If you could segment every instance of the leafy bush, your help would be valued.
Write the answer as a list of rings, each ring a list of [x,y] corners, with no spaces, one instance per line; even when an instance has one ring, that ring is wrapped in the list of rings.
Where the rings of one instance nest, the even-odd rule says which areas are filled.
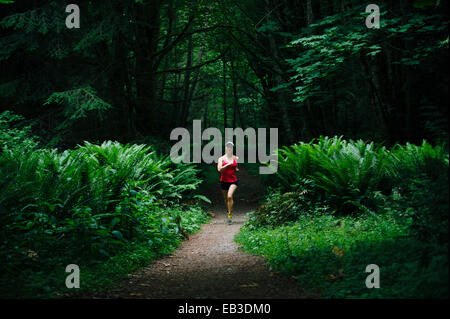
[[[418,238],[422,240],[432,241],[436,240],[441,243],[448,242],[449,230],[448,220],[449,216],[449,157],[448,153],[443,146],[433,146],[424,141],[422,145],[418,146],[408,143],[404,146],[398,145],[392,150],[390,158],[389,170],[388,172],[393,181],[395,193],[397,194],[395,201],[391,201],[389,205],[393,206],[409,215],[413,220],[413,228]]]
[[[360,140],[355,142],[343,140],[339,137],[320,137],[316,143],[302,143],[280,149],[278,154],[279,158],[279,166],[277,175],[282,191],[290,191],[304,188],[305,184],[314,185],[314,191],[317,200],[325,200],[339,212],[347,213],[357,210],[365,210],[373,207],[369,196],[372,191],[382,189],[386,178],[386,172],[385,167],[388,153],[384,147],[377,146],[373,143],[365,143]]]
[[[408,143],[404,145],[395,145],[390,151],[383,147],[361,141],[346,141],[339,137],[321,137],[316,141],[314,140],[307,144],[303,143],[279,149],[279,168],[275,179],[278,183],[278,190],[285,194],[272,193],[267,196],[266,203],[253,213],[251,220],[254,226],[269,225],[278,225],[294,220],[315,206],[330,206],[334,212],[347,214],[353,212],[375,214],[387,207],[394,207],[399,214],[411,216],[415,236],[421,240],[436,241],[443,243],[448,242],[449,196],[449,161],[448,150],[443,146],[433,146],[425,141],[419,146]],[[303,194],[307,192],[307,199]]]
[[[155,218],[155,222],[147,227],[149,231],[142,230],[149,235],[146,239],[128,241],[125,246],[117,250],[107,258],[98,259],[84,258],[73,259],[77,256],[72,256],[55,251],[47,256],[42,253],[42,245],[37,252],[31,249],[24,251],[22,261],[10,261],[9,266],[15,263],[15,268],[0,277],[0,297],[5,298],[42,298],[67,296],[82,294],[86,291],[97,291],[109,288],[111,284],[138,268],[148,265],[151,261],[163,255],[173,252],[181,241],[183,233],[191,234],[199,230],[201,224],[207,222],[208,218],[204,209],[199,205],[190,205],[186,207],[182,205],[176,205],[166,208],[161,208],[153,214],[161,217],[160,222]],[[80,290],[68,291],[64,284],[67,274],[65,270],[66,265],[74,262],[79,265],[82,273]],[[166,226],[166,232],[158,231],[164,229]]]
[[[101,145],[94,145],[86,142],[85,146],[81,146],[77,149],[60,153],[55,150],[44,149],[27,152],[23,152],[15,150],[5,150],[0,157],[0,174],[2,178],[0,186],[3,191],[0,197],[0,205],[9,208],[33,209],[37,206],[47,212],[51,211],[57,216],[62,216],[69,213],[74,206],[81,205],[89,206],[96,213],[114,206],[124,187],[131,181],[135,187],[152,193],[162,199],[172,200],[195,189],[200,182],[196,177],[197,170],[191,165],[181,164],[173,164],[168,157],[157,157],[155,153],[149,146],[141,145],[124,146],[116,142],[105,142]]]
[[[88,143],[73,150],[67,150],[61,153],[56,150],[44,149],[25,150],[6,147],[0,155],[0,221],[3,227],[0,237],[0,256],[3,280],[27,269],[43,269],[54,263],[55,256],[69,263],[106,260],[120,251],[132,242],[144,243],[157,255],[176,245],[185,234],[198,228],[205,218],[199,218],[197,210],[184,212],[174,209],[181,198],[195,198],[193,192],[201,181],[197,177],[198,170],[191,164],[175,164],[167,157],[157,155],[149,145],[125,145],[115,142],[108,141],[98,145]],[[186,220],[194,224],[187,227]]]
[[[249,218],[236,239],[246,250],[266,257],[274,268],[298,279],[302,287],[317,290],[325,297],[342,298],[448,298],[448,232],[449,206],[448,151],[442,146],[433,146],[425,142],[418,146],[410,144],[394,146],[390,151],[383,147],[361,141],[345,141],[338,137],[330,138],[322,137],[316,140],[279,149],[279,164],[276,181],[271,187],[264,204],[249,214]],[[365,266],[376,263],[381,269],[381,289],[367,289],[364,283],[366,277]]]
[[[248,227],[277,226],[296,221],[302,216],[306,216],[321,211],[323,212],[331,210],[326,204],[318,205],[314,198],[313,187],[305,182],[304,181],[305,188],[301,191],[297,191],[282,193],[275,189],[269,191],[270,195],[266,197],[265,203],[260,206],[255,210],[249,213],[249,218]]]
[[[331,154],[327,154],[323,152],[317,152],[317,159],[322,169],[315,172],[313,178],[318,188],[323,189],[328,196],[328,200],[336,205],[342,212],[348,212],[361,207],[361,205],[370,206],[367,200],[372,191],[380,189],[385,172],[384,167],[387,154],[384,148],[375,146],[373,142],[368,144],[360,140],[356,142],[351,141],[347,142],[343,142],[340,150]]]
[[[443,173],[448,172],[449,158],[448,149],[447,151],[443,145],[433,146],[425,141],[419,146],[409,143],[405,145],[397,145],[393,147],[389,161],[388,172],[390,176],[400,188],[404,188],[411,178],[415,178],[419,175],[423,174],[429,178],[436,179]]]
[[[368,215],[361,215],[357,217],[337,217],[326,213],[300,217],[295,223],[276,227],[252,227],[249,221],[235,239],[245,250],[266,257],[274,269],[279,270],[288,276],[294,276],[298,281],[300,286],[308,292],[332,298],[448,298],[448,245],[430,245],[410,237],[408,228],[410,221],[407,217],[399,219],[395,212],[386,212],[378,216]],[[365,280],[368,275],[365,271],[368,264],[375,264],[380,267],[381,289],[366,289]]]
[[[9,149],[14,148],[24,150],[34,149],[38,144],[37,138],[32,135],[30,125],[19,127],[14,127],[14,124],[24,120],[22,116],[14,114],[9,111],[5,111],[0,114],[0,151],[7,147]]]
[[[441,146],[434,147],[425,142],[420,146],[409,144],[405,146],[397,145],[390,151],[383,147],[361,141],[344,140],[340,137],[321,137],[316,141],[314,140],[307,144],[303,142],[289,147],[285,147],[278,150],[279,164],[274,186],[278,186],[282,192],[299,191],[310,188],[316,200],[325,201],[339,213],[364,212],[376,210],[377,205],[372,196],[374,192],[381,192],[386,195],[390,194],[394,188],[406,190],[413,176],[420,178],[422,173],[432,181],[448,172],[448,155]]]

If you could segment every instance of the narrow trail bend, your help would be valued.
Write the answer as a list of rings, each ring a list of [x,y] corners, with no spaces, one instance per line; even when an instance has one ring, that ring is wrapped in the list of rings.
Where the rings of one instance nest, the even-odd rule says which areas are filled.
[[[100,294],[94,297],[107,298],[144,298],[167,299],[177,298],[198,299],[208,298],[213,299],[233,299],[248,298],[275,299],[312,298],[303,294],[296,281],[271,270],[265,259],[259,256],[251,255],[239,249],[233,239],[246,219],[246,213],[256,207],[261,188],[258,178],[250,174],[242,167],[238,173],[239,187],[236,191],[232,225],[226,223],[225,206],[218,184],[209,187],[203,192],[213,201],[211,208],[215,215],[210,223],[203,225],[201,230],[196,234],[190,236],[172,255],[159,259],[143,269],[131,275],[106,293]]]

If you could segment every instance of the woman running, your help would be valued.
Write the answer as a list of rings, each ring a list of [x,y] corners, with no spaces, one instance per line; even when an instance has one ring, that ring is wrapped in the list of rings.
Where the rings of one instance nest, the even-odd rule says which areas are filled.
[[[233,195],[238,186],[236,171],[240,171],[237,166],[238,157],[233,155],[233,150],[234,144],[231,142],[227,142],[225,145],[225,149],[226,151],[224,155],[218,159],[217,169],[221,173],[220,182],[221,189],[224,199],[227,210],[227,222],[230,223],[232,222]]]

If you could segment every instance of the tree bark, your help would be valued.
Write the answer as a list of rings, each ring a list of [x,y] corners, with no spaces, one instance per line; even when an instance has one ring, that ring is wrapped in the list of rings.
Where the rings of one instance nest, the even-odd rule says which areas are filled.
[[[157,78],[156,73],[158,66],[155,60],[148,57],[155,55],[158,45],[158,38],[160,30],[160,13],[162,0],[155,0],[142,5],[138,3],[135,7],[135,15],[138,21],[149,21],[150,25],[136,25],[136,42],[135,46],[136,66],[136,82],[137,104],[136,108],[137,112],[137,129],[144,135],[149,135],[153,132],[158,131],[157,122],[156,98],[157,82]]]
[[[186,118],[188,114],[189,104],[190,104],[189,97],[190,86],[191,70],[189,69],[192,65],[192,53],[193,47],[192,40],[192,36],[190,36],[188,40],[187,54],[186,65],[187,70],[184,75],[184,92],[182,106],[180,114],[180,118],[179,120],[180,126],[185,127],[187,120]]]
[[[227,105],[226,100],[227,96],[226,77],[226,62],[223,57],[222,61],[223,67],[223,105],[224,123],[223,121],[224,127],[224,133],[227,126]]]

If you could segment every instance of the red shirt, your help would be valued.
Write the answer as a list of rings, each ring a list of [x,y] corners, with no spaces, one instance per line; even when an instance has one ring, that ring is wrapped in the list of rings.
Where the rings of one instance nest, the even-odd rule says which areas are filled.
[[[233,182],[237,181],[236,172],[237,163],[234,157],[233,158],[233,164],[232,164],[221,171],[221,176],[220,181],[227,182]],[[226,160],[222,160],[222,165],[226,165],[228,163]]]

